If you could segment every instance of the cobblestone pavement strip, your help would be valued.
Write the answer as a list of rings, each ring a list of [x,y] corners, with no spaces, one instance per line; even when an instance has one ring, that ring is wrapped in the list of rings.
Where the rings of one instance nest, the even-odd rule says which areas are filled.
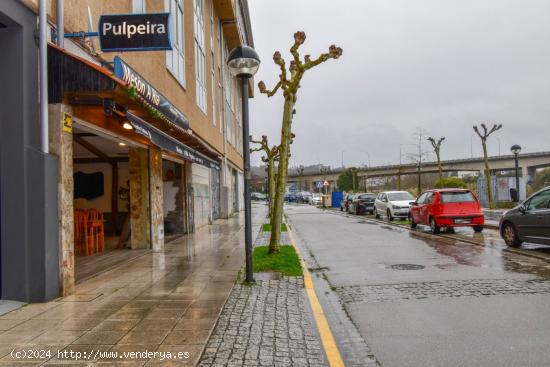
[[[199,363],[199,367],[216,366],[272,366],[276,367],[297,366],[327,366],[324,354],[304,291],[303,277],[283,277],[276,280],[258,280],[254,286],[239,284],[235,285],[224,307]],[[260,232],[253,246],[261,246],[268,244],[269,232]],[[291,243],[287,233],[282,232],[282,243]]]
[[[450,280],[446,281],[390,284],[359,286],[345,286],[336,288],[337,291],[344,303],[373,303],[389,301],[420,299],[452,298],[465,297],[483,297],[509,295],[516,295],[539,294],[550,293],[550,281],[540,280],[488,279],[476,279],[472,280]]]
[[[214,366],[325,366],[324,354],[310,316],[303,292],[303,281],[301,277],[284,277],[280,280],[258,281],[254,287],[240,284],[235,286],[220,316],[199,364],[200,367]]]

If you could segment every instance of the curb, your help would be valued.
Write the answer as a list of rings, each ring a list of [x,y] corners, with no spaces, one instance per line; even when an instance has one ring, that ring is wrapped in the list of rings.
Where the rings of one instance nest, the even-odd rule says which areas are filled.
[[[343,367],[345,366],[339,350],[319,300],[315,292],[313,281],[311,275],[295,241],[290,226],[288,226],[288,233],[290,241],[296,252],[300,260],[303,270],[304,287],[306,290],[312,311],[313,317],[317,327],[329,366],[334,367]]]

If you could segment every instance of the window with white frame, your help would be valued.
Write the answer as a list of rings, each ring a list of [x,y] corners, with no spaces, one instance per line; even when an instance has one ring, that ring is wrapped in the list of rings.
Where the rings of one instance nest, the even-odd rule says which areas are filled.
[[[132,0],[132,11],[134,14],[145,13],[146,11],[146,0]]]
[[[214,53],[215,49],[214,42],[214,0],[210,0],[210,43],[211,65],[211,84],[212,102],[213,120],[213,124],[215,127],[217,123],[216,98],[217,89],[215,86],[215,57]]]
[[[184,19],[183,6],[184,8],[183,0],[165,0],[165,11],[170,13],[170,32],[171,36],[172,50],[166,52],[166,64],[167,68],[180,84],[185,88],[185,74],[184,51]]]
[[[194,0],[194,13],[195,53],[196,84],[196,90],[197,104],[206,115],[207,112],[207,108],[206,77],[206,69],[205,36],[204,13],[204,0]]]

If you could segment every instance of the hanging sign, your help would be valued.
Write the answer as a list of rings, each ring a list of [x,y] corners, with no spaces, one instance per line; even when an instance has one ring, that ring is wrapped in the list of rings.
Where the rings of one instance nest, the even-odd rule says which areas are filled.
[[[122,51],[141,51],[172,50],[169,34],[169,13],[144,13],[139,14],[102,15],[99,19],[98,33],[101,50],[105,52]]]
[[[189,123],[185,115],[179,110],[165,97],[144,78],[121,59],[117,55],[114,59],[114,75],[127,83],[136,90],[137,94],[145,100],[149,104],[163,115],[168,120],[184,129],[188,129]]]

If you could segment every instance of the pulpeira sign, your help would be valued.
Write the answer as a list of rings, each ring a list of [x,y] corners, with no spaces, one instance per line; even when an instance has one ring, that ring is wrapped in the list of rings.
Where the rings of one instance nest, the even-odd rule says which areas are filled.
[[[106,52],[115,51],[139,51],[172,50],[169,32],[169,13],[145,13],[140,14],[104,15],[100,16],[98,29],[100,46],[102,51]]]

